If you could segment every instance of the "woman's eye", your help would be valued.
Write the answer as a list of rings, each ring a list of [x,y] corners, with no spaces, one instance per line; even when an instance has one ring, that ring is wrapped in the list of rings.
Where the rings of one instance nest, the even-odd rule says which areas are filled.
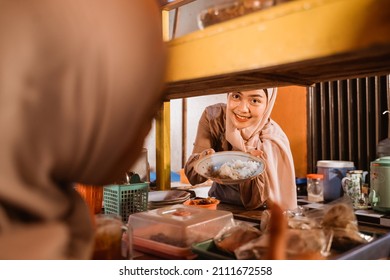
[[[231,95],[232,99],[236,99],[235,100],[239,99],[240,96],[237,94],[233,94]]]
[[[261,104],[261,100],[259,99],[253,99],[252,98],[251,103],[255,105]]]

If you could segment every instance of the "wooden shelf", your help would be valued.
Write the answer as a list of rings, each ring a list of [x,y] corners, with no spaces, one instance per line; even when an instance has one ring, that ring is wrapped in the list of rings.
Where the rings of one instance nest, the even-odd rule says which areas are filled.
[[[252,89],[264,87],[295,85],[309,86],[317,82],[366,76],[386,74],[390,72],[390,1],[386,0],[301,0],[287,3],[202,29],[168,42],[168,66],[166,80],[166,100],[178,98],[228,92],[235,89]]]

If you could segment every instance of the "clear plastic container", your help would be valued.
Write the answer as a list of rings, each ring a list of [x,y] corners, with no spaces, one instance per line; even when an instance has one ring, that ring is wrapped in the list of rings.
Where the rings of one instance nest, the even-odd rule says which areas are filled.
[[[308,201],[315,202],[320,202],[324,200],[323,190],[323,181],[324,175],[322,174],[308,174],[307,177],[307,187]]]
[[[132,227],[133,231],[133,239],[135,248],[144,251],[168,255],[171,257],[182,257],[192,253],[190,248],[193,243],[200,242],[212,238],[221,230],[227,226],[231,226],[234,222],[232,213],[227,211],[197,208],[180,204],[175,205],[133,214],[129,218],[129,223]]]
[[[355,170],[356,169],[353,162],[351,161],[327,160],[321,160],[317,162],[317,173],[324,175],[323,181],[324,189],[324,201],[331,201],[336,200],[343,196],[343,192],[341,184],[341,179],[346,176],[346,173],[351,170]]]

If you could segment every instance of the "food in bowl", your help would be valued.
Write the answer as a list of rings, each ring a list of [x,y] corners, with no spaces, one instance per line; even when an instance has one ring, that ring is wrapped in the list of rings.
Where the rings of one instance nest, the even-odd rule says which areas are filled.
[[[228,179],[238,180],[241,179],[246,179],[252,176],[256,173],[260,166],[259,162],[252,161],[232,160],[223,164],[220,168],[216,170],[211,166],[210,169],[210,175],[215,178]]]
[[[213,209],[215,210],[217,206],[220,202],[219,200],[214,198],[209,197],[207,198],[197,198],[188,200],[183,203],[185,205],[189,206],[193,206],[201,208]]]

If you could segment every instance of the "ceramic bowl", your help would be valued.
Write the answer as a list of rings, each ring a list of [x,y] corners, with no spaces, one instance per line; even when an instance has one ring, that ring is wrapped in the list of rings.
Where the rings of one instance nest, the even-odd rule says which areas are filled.
[[[194,199],[190,199],[184,202],[183,204],[187,206],[191,206],[199,208],[214,210],[218,209],[217,208],[217,206],[220,202],[220,200],[213,198],[196,198]]]

